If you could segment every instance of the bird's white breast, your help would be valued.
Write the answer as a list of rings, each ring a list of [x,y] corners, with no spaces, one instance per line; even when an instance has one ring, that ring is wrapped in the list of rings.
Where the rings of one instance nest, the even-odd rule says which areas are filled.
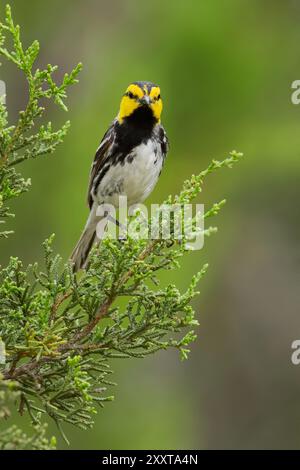
[[[122,165],[121,161],[115,165],[111,165],[109,169],[100,182],[97,193],[99,203],[104,203],[112,204],[117,207],[119,195],[126,195],[128,200],[128,206],[144,201],[152,191],[156,183],[162,168],[163,160],[160,144],[154,140],[149,140],[147,143],[143,143],[133,149],[131,153],[125,159]]]

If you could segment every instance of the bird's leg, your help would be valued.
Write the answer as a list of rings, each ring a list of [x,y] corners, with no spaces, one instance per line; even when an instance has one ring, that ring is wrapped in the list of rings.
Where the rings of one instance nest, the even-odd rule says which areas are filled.
[[[122,230],[119,231],[121,232],[119,237],[119,241],[121,241],[125,240],[126,236],[125,234],[127,229],[127,227],[123,224],[120,222],[110,214],[108,213],[105,214],[105,215],[107,218],[107,220],[113,223]]]
[[[107,218],[108,220],[116,224],[116,225],[124,230],[126,230],[126,226],[125,226],[112,216],[109,214],[108,213]]]

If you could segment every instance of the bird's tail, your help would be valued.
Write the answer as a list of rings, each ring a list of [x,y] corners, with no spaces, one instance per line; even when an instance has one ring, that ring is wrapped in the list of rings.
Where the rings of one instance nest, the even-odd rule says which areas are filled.
[[[87,258],[95,240],[96,236],[96,227],[100,217],[96,217],[95,203],[92,208],[86,224],[84,229],[71,255],[70,259],[73,264],[73,271],[76,272],[80,269],[86,267]]]

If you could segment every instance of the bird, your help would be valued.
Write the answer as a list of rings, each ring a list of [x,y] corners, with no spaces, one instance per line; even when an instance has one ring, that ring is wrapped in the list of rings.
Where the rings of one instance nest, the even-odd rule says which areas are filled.
[[[82,234],[71,255],[71,260],[74,272],[86,267],[89,253],[96,239],[96,230],[99,219],[97,215],[97,208],[103,204],[110,204],[118,208],[119,196],[126,196],[128,206],[143,202],[150,194],[154,188],[161,173],[169,148],[169,140],[165,130],[161,123],[161,117],[163,106],[160,87],[149,81],[137,81],[130,84],[122,96],[118,113],[104,135],[96,152],[90,171],[87,200],[90,212]]]

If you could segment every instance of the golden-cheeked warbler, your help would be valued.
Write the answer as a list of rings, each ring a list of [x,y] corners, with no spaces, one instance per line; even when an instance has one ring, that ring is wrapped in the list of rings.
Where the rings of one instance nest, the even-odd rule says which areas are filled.
[[[100,204],[110,204],[117,208],[120,196],[126,196],[128,206],[143,202],[152,191],[156,184],[162,169],[168,149],[168,140],[165,131],[160,122],[163,105],[159,87],[150,82],[138,81],[129,85],[121,100],[119,113],[105,134],[98,148],[91,168],[88,192],[88,202],[90,213],[83,232],[71,256],[75,272],[85,266],[89,252],[96,238],[96,228],[99,218],[96,213]]]

